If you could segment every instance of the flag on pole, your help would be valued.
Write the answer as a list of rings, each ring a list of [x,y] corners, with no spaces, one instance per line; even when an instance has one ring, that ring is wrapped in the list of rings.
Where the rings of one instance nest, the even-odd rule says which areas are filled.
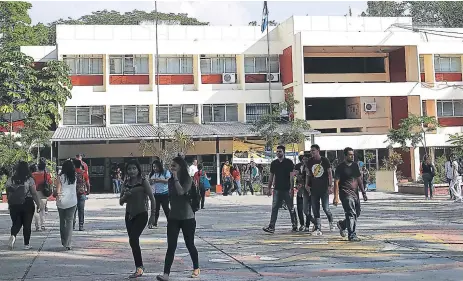
[[[262,19],[261,30],[262,34],[267,28],[268,24],[268,12],[267,1],[264,1],[263,11],[262,14]]]

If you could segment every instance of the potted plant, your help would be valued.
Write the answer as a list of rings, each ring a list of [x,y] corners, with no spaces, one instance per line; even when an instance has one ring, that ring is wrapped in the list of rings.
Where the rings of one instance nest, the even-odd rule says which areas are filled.
[[[0,193],[2,197],[2,202],[5,203],[7,202],[7,198],[6,189],[5,185],[7,180],[7,176],[6,175],[2,175],[1,177],[0,175]]]
[[[375,175],[376,179],[376,187],[378,191],[389,192],[398,192],[398,188],[397,169],[398,166],[403,163],[401,155],[399,153],[392,151],[388,157],[382,160],[383,164],[380,170],[376,171]]]

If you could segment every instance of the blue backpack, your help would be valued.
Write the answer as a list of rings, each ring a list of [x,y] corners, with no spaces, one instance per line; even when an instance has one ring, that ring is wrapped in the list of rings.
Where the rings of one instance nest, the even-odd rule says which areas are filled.
[[[200,172],[199,184],[200,188],[204,189],[205,190],[209,190],[211,187],[210,183],[205,173]]]

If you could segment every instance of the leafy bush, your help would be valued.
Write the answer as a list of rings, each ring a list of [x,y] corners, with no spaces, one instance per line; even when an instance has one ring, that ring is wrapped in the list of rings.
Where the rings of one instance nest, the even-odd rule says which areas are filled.
[[[445,163],[447,160],[445,155],[439,156],[441,157],[436,158],[435,162],[436,174],[434,178],[434,183],[446,183],[447,179],[446,180],[445,167]]]
[[[0,196],[4,191],[5,193],[6,189],[5,185],[7,180],[7,176],[6,175],[2,175],[1,177],[0,175]]]

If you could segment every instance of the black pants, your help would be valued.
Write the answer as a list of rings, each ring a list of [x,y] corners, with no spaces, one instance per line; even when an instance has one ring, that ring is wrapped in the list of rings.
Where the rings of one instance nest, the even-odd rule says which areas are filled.
[[[31,234],[31,227],[34,214],[35,210],[35,205],[32,198],[26,198],[25,202],[20,205],[10,205],[9,208],[10,215],[12,222],[11,231],[11,235],[16,237],[19,232],[21,228],[23,228],[24,244],[29,245]]]
[[[140,244],[139,243],[139,239],[143,231],[147,224],[148,220],[148,212],[144,212],[132,217],[130,217],[129,213],[126,213],[125,220],[127,231],[129,238],[129,243],[131,247],[134,259],[135,265],[137,267],[143,266]]]
[[[348,235],[349,239],[350,239],[356,236],[356,225],[357,219],[360,215],[361,211],[360,201],[359,198],[355,198],[351,196],[347,197],[341,198],[342,205],[345,213],[345,220],[341,221],[340,223],[341,227],[343,230],[347,229],[348,231]]]
[[[194,218],[193,219],[181,220],[173,220],[169,219],[167,227],[167,238],[168,248],[166,253],[164,269],[164,274],[170,274],[171,267],[174,259],[175,253],[177,246],[177,242],[180,230],[181,228],[185,243],[188,250],[193,263],[193,269],[199,269],[199,263],[198,252],[194,244],[194,238],[196,226],[196,222]]]
[[[297,228],[297,222],[296,213],[294,209],[293,197],[290,195],[290,191],[288,190],[274,190],[272,205],[271,218],[270,222],[269,227],[274,229],[275,227],[278,215],[279,208],[281,207],[283,202],[286,202],[286,204],[290,214],[292,226]]]
[[[225,180],[224,183],[224,189],[223,194],[224,196],[228,196],[231,192],[232,186],[232,182],[230,181]]]
[[[316,229],[321,230],[320,208],[320,200],[322,203],[322,207],[330,223],[334,222],[333,221],[333,217],[329,206],[329,194],[327,189],[326,192],[313,192],[311,195],[311,200],[313,215],[314,218],[316,223]]]
[[[169,203],[169,199],[168,194],[154,194],[154,196],[156,204],[155,219],[154,224],[156,227],[158,223],[158,219],[160,214],[160,211],[161,205],[167,220],[170,212]]]
[[[202,188],[201,189],[200,193],[201,197],[201,209],[205,208],[204,207],[206,190]]]
[[[297,196],[297,201],[296,199],[297,205],[297,213],[301,227],[305,225],[304,215],[305,217],[303,210],[303,197],[301,196]]]
[[[243,194],[246,195],[247,193],[247,189],[249,186],[249,190],[253,196],[254,194],[254,192],[252,182],[251,180],[246,180],[245,182],[244,180],[243,190]]]

